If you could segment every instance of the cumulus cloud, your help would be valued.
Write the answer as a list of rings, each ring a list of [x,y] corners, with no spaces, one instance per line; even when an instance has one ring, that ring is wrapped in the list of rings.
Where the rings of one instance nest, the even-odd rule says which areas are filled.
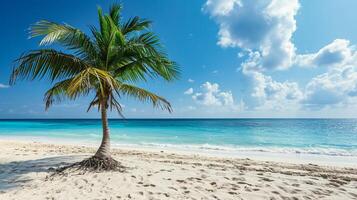
[[[296,103],[301,99],[303,95],[297,83],[293,82],[278,82],[267,76],[262,73],[268,69],[280,69],[289,68],[294,61],[295,55],[295,47],[291,40],[293,34],[296,29],[296,25],[295,16],[299,8],[299,4],[298,0],[287,1],[283,0],[208,0],[203,8],[219,25],[219,36],[218,45],[225,47],[238,47],[247,53],[241,53],[237,56],[242,57],[246,55],[247,59],[242,63],[241,68],[243,74],[250,78],[252,85],[252,90],[250,102],[251,106],[256,107],[266,106],[273,109],[279,109],[282,105],[293,102]]]
[[[290,67],[295,55],[295,47],[291,40],[292,35],[296,29],[296,22],[294,17],[299,9],[299,4],[298,0],[292,0],[288,1],[284,0],[207,0],[203,9],[219,24],[219,39],[218,44],[223,47],[238,47],[244,50],[254,52],[252,55],[259,57],[259,61],[254,67],[273,69]]]
[[[284,81],[286,82],[279,82],[272,79],[272,77],[263,74],[259,72],[252,72],[247,74],[251,79],[253,85],[252,90],[251,97],[252,99],[251,103],[254,108],[261,109],[268,109],[277,110],[288,109],[292,106],[286,106],[294,104],[296,108],[296,106],[303,97],[303,93],[296,82]]]
[[[0,89],[3,88],[9,88],[9,85],[1,84],[0,82]]]
[[[191,88],[187,89],[184,93],[184,94],[189,95],[193,94],[193,88]]]
[[[322,66],[327,67],[327,72],[326,72],[315,77],[306,85],[305,93],[305,97],[302,102],[305,106],[315,108],[320,108],[328,106],[334,106],[343,104],[347,105],[352,102],[356,102],[357,92],[357,52],[354,46],[350,44],[350,41],[343,39],[336,39],[331,43],[322,48],[316,53],[302,55],[298,58],[301,65],[311,67],[315,67]]]
[[[337,39],[322,48],[316,53],[298,55],[296,58],[296,62],[299,66],[308,67],[314,67],[325,66],[329,67],[334,66],[340,66],[347,65],[351,63],[356,62],[357,58],[355,48],[355,46],[352,46],[348,40],[344,39]]]
[[[200,86],[201,91],[194,93],[192,93],[192,99],[197,103],[204,106],[220,106],[235,107],[234,102],[233,95],[231,91],[221,91],[218,84],[216,83],[205,82],[205,83]]]
[[[351,102],[356,102],[357,94],[357,69],[356,65],[349,65],[345,66],[340,66],[332,68],[327,72],[322,74],[315,77],[307,84],[305,93],[305,97],[303,101],[304,105],[309,107],[318,108],[326,106],[337,105],[342,103],[347,104]]]
[[[300,5],[298,0],[293,0],[289,1],[283,0],[207,0],[203,8],[219,25],[219,36],[218,45],[225,47],[238,47],[248,53],[248,59],[243,63],[242,67],[246,70],[258,70],[263,71],[269,69],[285,69],[295,65],[306,67],[327,66],[339,65],[343,64],[352,58],[357,59],[354,56],[355,46],[352,46],[348,40],[342,39],[336,39],[331,43],[322,48],[316,53],[298,55],[294,44],[292,41],[292,36],[296,29],[296,23],[295,16],[299,9]],[[243,53],[239,53],[241,58]]]
[[[216,83],[214,83],[207,82],[201,85],[202,92],[198,92],[193,94],[192,97],[195,101],[201,104],[208,106],[214,106],[229,105],[233,103],[233,97],[231,92],[230,91],[226,92],[221,92],[219,89],[219,85]]]
[[[279,82],[274,80],[269,76],[263,74],[258,68],[254,68],[259,59],[254,55],[250,55],[250,58],[243,63],[243,73],[252,79],[253,86],[252,97],[256,102],[257,107],[267,107],[272,109],[276,109],[287,104],[294,104],[296,108],[302,107],[318,109],[331,106],[337,106],[348,105],[357,101],[357,52],[348,40],[336,39],[331,43],[322,48],[317,53],[298,55],[296,59],[300,66],[307,67],[325,67],[327,72],[318,75],[310,80],[303,89],[299,88],[298,82]]]
[[[349,104],[357,101],[357,52],[355,46],[345,39],[336,39],[316,52],[305,54],[297,54],[295,46],[291,39],[296,29],[296,22],[295,17],[300,7],[299,0],[207,0],[203,8],[217,23],[219,27],[218,38],[218,44],[222,47],[231,47],[240,48],[241,52],[237,56],[241,58],[246,57],[245,61],[241,63],[240,71],[251,80],[251,92],[249,101],[255,108],[286,109],[287,105],[292,105],[298,108],[302,106],[313,107],[322,107],[334,105]],[[265,74],[268,70],[283,69],[287,69],[293,66],[308,67],[324,67],[327,71],[313,78],[307,83],[305,87],[300,88],[298,82],[286,81],[280,82]]]
[[[189,83],[193,83],[195,81],[193,79],[189,78],[188,81]]]

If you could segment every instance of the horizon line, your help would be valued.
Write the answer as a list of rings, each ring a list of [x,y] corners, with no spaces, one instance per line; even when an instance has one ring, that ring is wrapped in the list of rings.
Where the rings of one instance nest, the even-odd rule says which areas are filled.
[[[339,117],[310,117],[221,117],[214,118],[206,117],[188,117],[190,118],[183,117],[163,118],[157,117],[159,118],[107,118],[110,120],[219,120],[232,119],[230,120],[239,119],[274,119],[278,120],[291,119],[357,119],[357,117],[343,117],[345,118]],[[101,120],[101,118],[0,118],[0,122],[2,120]]]

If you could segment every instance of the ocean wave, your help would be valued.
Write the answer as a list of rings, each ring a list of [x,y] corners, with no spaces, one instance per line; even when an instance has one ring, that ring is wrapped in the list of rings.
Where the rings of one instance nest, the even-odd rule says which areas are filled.
[[[327,146],[319,147],[291,147],[257,146],[243,146],[225,145],[201,144],[177,144],[163,143],[137,142],[119,141],[113,140],[111,144],[115,147],[149,148],[156,149],[168,149],[198,153],[202,152],[220,154],[226,154],[234,156],[246,153],[278,153],[282,154],[305,155],[314,155],[337,156],[350,156],[357,157],[357,149],[355,148],[346,149],[342,148],[335,148]],[[98,145],[100,141],[100,137],[95,138],[93,133],[93,135],[85,139],[71,138],[64,137],[64,138],[55,137],[35,136],[0,136],[0,138],[18,140],[61,143],[73,143],[77,144],[94,146]]]
[[[357,150],[351,150],[331,148],[311,147],[294,148],[288,147],[252,147],[224,146],[208,144],[174,144],[152,143],[145,143],[131,144],[117,143],[113,145],[116,146],[137,147],[165,149],[170,149],[188,151],[205,152],[228,153],[234,155],[235,153],[238,154],[243,152],[252,153],[273,153],[296,154],[305,154],[315,155],[338,156],[357,156]]]

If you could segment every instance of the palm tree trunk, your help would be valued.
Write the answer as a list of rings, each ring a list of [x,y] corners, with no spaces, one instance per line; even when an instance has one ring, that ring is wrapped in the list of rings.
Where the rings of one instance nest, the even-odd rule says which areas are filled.
[[[111,157],[110,152],[110,137],[108,121],[107,114],[107,109],[105,105],[106,104],[102,104],[101,109],[101,116],[103,132],[102,141],[100,146],[95,155],[95,157],[104,158],[109,158]]]

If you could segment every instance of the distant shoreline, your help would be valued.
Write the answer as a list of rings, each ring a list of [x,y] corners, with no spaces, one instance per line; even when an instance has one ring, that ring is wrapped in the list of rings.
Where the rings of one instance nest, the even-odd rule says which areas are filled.
[[[303,118],[305,117],[299,118],[110,118],[109,116],[109,120],[124,120],[122,121],[129,120],[357,120],[357,118]],[[0,118],[0,121],[7,121],[26,120],[76,120],[102,120],[99,118]]]
[[[272,161],[288,161],[292,163],[315,163],[320,164],[345,166],[357,165],[357,121],[348,119],[286,119],[282,120],[276,119],[119,119],[110,121],[111,144],[115,148],[124,148],[160,151],[167,151],[231,158],[248,158]],[[0,120],[0,138],[18,141],[31,141],[60,144],[69,144],[89,146],[98,148],[102,134],[101,120],[97,119],[13,119],[11,120]]]

